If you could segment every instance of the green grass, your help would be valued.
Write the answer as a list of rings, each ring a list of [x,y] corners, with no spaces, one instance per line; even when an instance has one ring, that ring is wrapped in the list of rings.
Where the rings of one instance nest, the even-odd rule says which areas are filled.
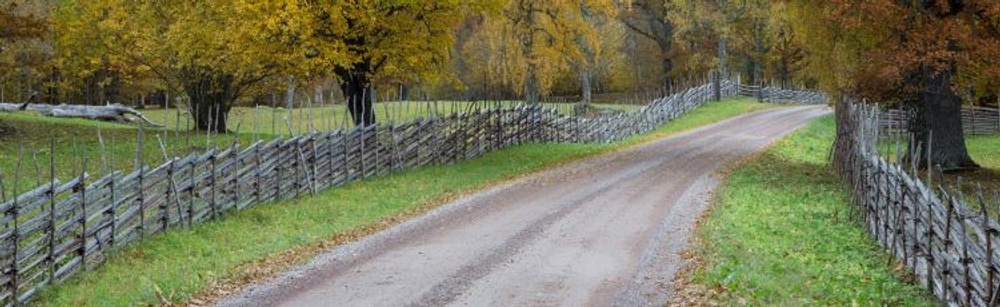
[[[265,107],[237,107],[232,109],[227,124],[229,130],[251,133],[255,131],[262,134],[275,135],[288,135],[290,126],[293,135],[313,130],[332,130],[342,125],[351,126],[344,104],[336,104],[325,106],[290,109]],[[419,117],[426,118],[434,114],[444,116],[454,113],[467,111],[471,108],[494,107],[512,107],[521,103],[520,101],[503,101],[474,103],[458,101],[439,101],[433,102],[408,101],[404,102],[380,102],[375,105],[376,122],[396,121],[401,122],[415,119]],[[144,110],[144,114],[153,121],[171,130],[177,127],[188,129],[193,125],[183,109],[179,115],[177,109],[165,109]],[[556,109],[560,114],[572,114],[574,103],[542,103],[544,107]],[[640,105],[610,104],[593,104],[598,108],[629,111],[640,109]]]
[[[922,306],[933,305],[935,301],[919,286],[905,282],[906,277],[889,265],[890,258],[848,214],[850,206],[847,192],[828,165],[828,152],[835,136],[835,123],[832,116],[827,116],[794,133],[751,161],[735,169],[719,192],[718,202],[705,219],[698,232],[701,243],[696,252],[705,263],[690,276],[693,282],[722,293],[716,298],[724,304],[774,305],[778,306],[827,305],[839,306],[862,305]]]
[[[975,161],[985,168],[987,168],[1000,171],[1000,135],[989,135],[987,136],[971,136],[966,139],[966,143],[971,156],[972,156]]]
[[[35,302],[40,305],[136,305],[159,302],[160,298],[175,302],[184,302],[216,282],[237,279],[244,275],[241,266],[273,256],[284,251],[311,246],[327,241],[338,235],[370,227],[385,227],[380,222],[386,217],[396,216],[448,197],[472,191],[480,187],[523,175],[561,163],[644,142],[744,113],[772,107],[741,99],[706,105],[653,132],[613,144],[526,144],[487,154],[479,158],[446,166],[433,166],[350,184],[323,192],[315,197],[265,204],[186,230],[173,230],[148,239],[114,253],[106,264],[60,285],[46,289]]]

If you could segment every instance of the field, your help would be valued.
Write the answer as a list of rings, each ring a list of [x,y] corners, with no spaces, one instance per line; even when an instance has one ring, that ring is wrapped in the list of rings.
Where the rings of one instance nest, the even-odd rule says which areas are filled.
[[[316,107],[306,107],[291,109],[264,106],[256,107],[237,107],[232,110],[227,125],[230,131],[236,131],[269,135],[287,135],[290,127],[293,134],[298,134],[313,130],[334,130],[344,127],[351,127],[350,119],[343,103]],[[375,105],[376,122],[402,122],[419,118],[426,118],[434,116],[446,116],[450,114],[486,108],[504,107],[509,108],[523,104],[519,101],[494,101],[472,102],[446,101],[399,101],[395,102],[380,102]],[[182,131],[191,129],[192,125],[184,109],[149,109],[143,113],[152,120],[170,130],[180,127]],[[553,109],[562,114],[574,114],[574,103],[541,103],[544,107]],[[597,108],[626,111],[637,110],[642,105],[622,104],[592,104]]]
[[[850,205],[847,191],[829,165],[827,156],[835,134],[833,116],[828,116],[793,134],[753,160],[735,169],[717,195],[719,201],[701,224],[698,236],[701,242],[692,254],[702,264],[691,275],[680,302],[692,300],[711,300],[723,305],[858,305],[933,306],[935,301],[923,288],[908,282],[908,277],[893,265],[889,257],[849,215]]]
[[[216,222],[203,224],[190,230],[174,230],[138,243],[114,254],[104,266],[43,292],[37,303],[45,305],[137,305],[182,302],[221,290],[230,289],[232,285],[252,280],[297,263],[325,248],[392,225],[399,221],[421,213],[458,196],[495,183],[570,161],[647,141],[744,113],[771,107],[745,99],[707,104],[653,132],[613,144],[528,144],[490,153],[480,158],[445,166],[434,166],[351,184],[323,192],[313,198],[305,198],[256,206],[246,211],[236,213]]]

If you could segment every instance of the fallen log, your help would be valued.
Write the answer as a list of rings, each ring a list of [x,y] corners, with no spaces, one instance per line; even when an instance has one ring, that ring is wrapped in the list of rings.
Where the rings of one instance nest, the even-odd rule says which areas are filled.
[[[140,112],[132,108],[117,104],[111,104],[102,106],[72,105],[63,104],[57,105],[24,103],[20,104],[8,103],[0,103],[0,112],[34,111],[46,116],[62,118],[80,118],[128,123],[134,123],[138,121],[154,126],[162,126],[151,121]]]

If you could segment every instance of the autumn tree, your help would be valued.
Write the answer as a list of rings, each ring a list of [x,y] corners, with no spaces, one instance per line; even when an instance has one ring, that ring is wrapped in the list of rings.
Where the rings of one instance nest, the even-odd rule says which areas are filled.
[[[932,149],[928,158],[922,152],[910,152],[909,159],[927,160],[945,170],[957,170],[977,167],[976,163],[968,155],[962,130],[960,90],[1000,78],[1000,68],[997,64],[1000,42],[1000,2],[985,0],[883,1],[857,1],[839,0],[812,4],[797,3],[798,21],[810,34],[812,49],[816,55],[811,64],[815,67],[832,65],[817,75],[827,88],[856,96],[901,104],[914,111],[909,127],[916,139],[916,147]],[[816,21],[808,21],[815,16],[826,16]]]
[[[674,64],[671,52],[675,41],[675,26],[673,22],[671,11],[674,6],[669,0],[637,0],[622,2],[621,11],[618,15],[623,24],[636,33],[655,42],[660,50],[660,66],[664,80],[664,87],[670,87],[673,82],[666,76],[670,76],[674,68]]]
[[[296,50],[283,48],[288,42],[272,39],[255,31],[274,19],[260,13],[259,4],[222,1],[184,1],[156,2],[125,0],[95,0],[91,1],[65,1],[57,20],[65,38],[63,45],[73,47],[69,54],[81,65],[77,67],[81,72],[112,69],[115,75],[127,77],[123,82],[137,82],[144,78],[155,78],[161,87],[170,90],[183,91],[190,99],[190,108],[197,130],[226,131],[228,113],[237,99],[261,81],[278,73],[290,57],[284,56]],[[89,33],[97,29],[99,38]]]
[[[781,87],[786,88],[790,86],[793,81],[793,77],[799,77],[806,64],[806,58],[809,53],[801,38],[794,29],[794,21],[791,17],[786,4],[779,2],[773,4],[771,8],[771,19],[770,26],[773,42],[772,50],[769,58],[774,71],[774,75],[778,78]]]
[[[5,40],[29,38],[37,38],[45,34],[48,27],[47,23],[41,18],[32,14],[19,14],[21,4],[17,1],[11,1],[0,1],[0,40]],[[1,44],[0,48],[4,48]]]
[[[375,113],[369,91],[375,80],[388,77],[413,78],[443,73],[447,68],[450,47],[454,40],[452,27],[459,22],[470,5],[459,1],[368,1],[352,0],[336,2],[302,2],[296,4],[303,15],[286,17],[293,19],[305,16],[300,24],[289,31],[280,34],[287,39],[296,41],[298,47],[305,51],[306,58],[318,61],[317,69],[325,70],[337,77],[355,125],[370,125],[375,123]]]
[[[0,96],[10,97],[6,94],[8,79],[14,79],[20,85],[16,87],[20,98],[26,99],[46,73],[51,71],[51,65],[50,60],[52,52],[51,47],[44,39],[50,34],[46,13],[47,5],[39,1],[19,0],[0,0],[0,77],[2,81],[0,85]]]

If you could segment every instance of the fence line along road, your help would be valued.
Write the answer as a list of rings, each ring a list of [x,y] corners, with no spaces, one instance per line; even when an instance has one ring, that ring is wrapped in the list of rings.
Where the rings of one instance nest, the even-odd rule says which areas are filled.
[[[933,181],[934,171],[926,171],[922,181],[918,169],[922,161],[905,161],[901,159],[906,151],[929,152],[926,148],[901,148],[916,143],[900,138],[906,133],[894,133],[887,137],[879,125],[886,121],[877,107],[846,100],[838,105],[837,114],[838,137],[835,144],[833,159],[834,166],[851,187],[857,215],[868,232],[899,261],[917,276],[918,281],[937,297],[952,306],[996,306],[1000,295],[998,274],[1000,270],[999,225],[995,219],[1000,202],[994,190],[991,195],[981,189],[976,195],[962,195],[961,189],[947,189],[939,185],[942,180]],[[879,143],[890,139],[886,145]],[[925,162],[925,169],[932,168]]]
[[[101,178],[90,178],[85,172],[64,182],[53,177],[45,184],[0,204],[3,222],[0,231],[0,299],[8,305],[27,301],[42,288],[103,264],[107,252],[171,228],[184,228],[265,202],[312,194],[353,181],[432,164],[450,163],[477,157],[487,152],[527,142],[571,142],[590,143],[611,142],[650,131],[713,99],[716,93],[723,97],[738,96],[740,85],[722,80],[715,89],[711,83],[656,100],[638,110],[607,117],[587,118],[562,115],[537,105],[477,110],[440,118],[419,119],[401,124],[358,127],[345,131],[319,132],[255,143],[245,147],[235,143],[231,147],[176,157],[159,165],[142,167],[129,173],[113,172]]]

